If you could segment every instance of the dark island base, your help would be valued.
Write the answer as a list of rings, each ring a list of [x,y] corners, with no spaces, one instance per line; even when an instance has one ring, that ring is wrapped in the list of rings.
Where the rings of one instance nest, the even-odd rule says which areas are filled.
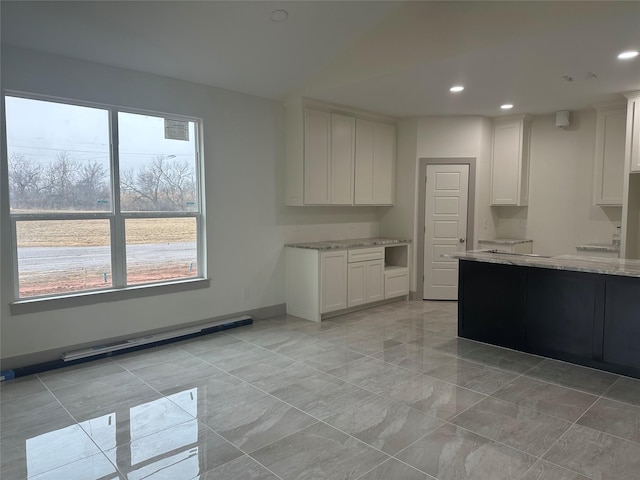
[[[640,278],[480,262],[460,259],[458,314],[458,336],[633,377],[640,378]]]

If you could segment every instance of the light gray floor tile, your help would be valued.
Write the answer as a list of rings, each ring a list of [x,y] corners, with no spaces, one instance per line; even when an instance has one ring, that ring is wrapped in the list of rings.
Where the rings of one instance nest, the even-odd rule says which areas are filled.
[[[141,350],[131,353],[114,356],[113,361],[128,370],[133,371],[142,368],[172,362],[192,356],[184,350],[171,345],[167,345],[158,347]]]
[[[369,357],[365,357],[340,367],[332,370],[331,369],[328,373],[362,388],[369,391],[379,394],[389,391],[394,386],[413,377],[415,373],[399,367]]]
[[[323,419],[331,416],[344,409],[356,406],[371,398],[373,394],[345,382],[332,376],[320,373],[304,380],[273,391],[273,395],[309,414],[318,419]]]
[[[494,392],[515,379],[518,375],[507,372],[457,358],[437,366],[424,372],[428,376],[436,378],[485,394],[490,394]]]
[[[571,423],[492,397],[488,397],[451,420],[451,422],[475,433],[500,442],[536,456],[542,455],[571,425]]]
[[[207,472],[202,476],[197,480],[278,480],[278,477],[260,465],[248,456],[245,455]]]
[[[640,407],[603,398],[600,398],[576,423],[629,440],[640,443]]]
[[[22,398],[30,396],[39,393],[48,392],[47,389],[37,376],[33,375],[29,376],[0,382],[0,404],[5,402],[18,402]]]
[[[237,366],[241,366],[244,359],[248,356],[254,354],[256,350],[268,354],[269,352],[254,344],[247,342],[238,342],[232,344],[220,347],[212,348],[206,351],[200,352],[194,355],[202,360],[219,367],[229,364]]]
[[[544,456],[543,459],[571,470],[593,479],[603,479],[637,480],[640,469],[640,444],[617,438],[602,432],[578,425],[574,425],[569,430]]]
[[[464,389],[442,381],[419,374],[390,388],[381,394],[388,397],[406,404],[423,412],[446,420],[458,414],[484,398],[484,395]]]
[[[413,345],[401,344],[374,355],[374,358],[399,366],[418,373],[422,373],[428,370],[431,370],[448,362],[455,358],[448,354],[426,347],[421,347]]]
[[[539,357],[498,347],[487,345],[483,346],[461,356],[468,360],[488,366],[519,374],[526,372],[536,365],[538,365],[543,359]]]
[[[176,359],[175,358],[172,362],[148,366],[137,369],[132,372],[136,377],[148,384],[153,388],[159,390],[167,389],[175,387],[197,384],[200,380],[221,375],[223,372],[202,359],[192,356]]]
[[[61,423],[65,426],[56,425],[56,421],[50,418],[46,421],[38,419],[39,431],[32,429],[27,433],[21,432],[14,427],[9,431],[3,424],[2,439],[2,453],[0,471],[0,477],[10,479],[38,475],[84,459],[100,453],[99,449],[79,425],[66,421]]]
[[[388,458],[386,455],[343,433],[325,424],[318,423],[313,426],[284,438],[253,453],[252,457],[284,480],[353,479],[357,478],[375,467]]]
[[[520,479],[524,473],[535,463],[535,457],[454,426],[446,425],[423,437],[395,457],[441,480],[511,480]]]
[[[131,407],[158,399],[161,395],[129,372],[124,372],[56,390],[55,395],[60,402],[79,423],[83,421],[112,413],[117,405],[121,409]]]
[[[493,394],[493,396],[510,402],[572,422],[576,420],[597,400],[596,396],[557,385],[533,379],[523,375]]]
[[[173,343],[172,346],[176,347],[193,355],[210,351],[214,349],[223,348],[238,343],[242,343],[241,339],[229,334],[219,333],[215,333]],[[229,332],[240,332],[241,330],[253,328],[250,325],[241,329],[230,330]]]
[[[198,384],[173,388],[161,391],[167,398],[194,417],[202,418],[214,412],[237,405],[241,401],[262,398],[265,394],[259,390],[225,373],[223,376],[202,379]]]
[[[434,478],[412,467],[393,458],[391,458],[378,467],[356,480],[433,480]]]
[[[127,443],[133,439],[142,437],[166,430],[171,427],[193,420],[194,417],[164,396],[151,401],[133,405],[128,401],[123,404],[111,406],[111,413],[93,416],[79,423],[82,428],[103,451],[117,447],[119,443]]]
[[[318,371],[295,360],[283,356],[275,355],[274,357],[270,357],[253,364],[229,370],[230,373],[263,390],[270,392],[315,375]]]
[[[126,370],[111,359],[103,359],[79,364],[38,374],[41,381],[52,391],[103,377],[114,375],[125,371]]]
[[[522,479],[523,480],[589,480],[588,478],[576,473],[541,460],[538,460]]]
[[[130,443],[120,445],[116,448],[106,451],[106,455],[118,468],[122,472],[127,472],[127,480],[140,480],[147,479],[160,480],[193,479],[206,472],[242,456],[242,452],[201,423],[195,420],[191,420],[163,431],[146,436],[132,438]]]
[[[29,480],[58,480],[81,479],[100,479],[104,478],[113,479],[124,479],[124,477],[120,476],[116,468],[104,454],[100,453],[57,468],[38,475],[29,476]]]
[[[276,332],[262,339],[257,339],[253,342],[273,352],[286,355],[287,353],[307,349],[315,353],[336,347],[334,344],[320,336],[314,336],[306,335],[295,330],[288,330],[286,331]]]
[[[626,377],[621,377],[605,392],[604,396],[611,399],[635,405],[640,407],[640,380]]]
[[[246,398],[239,398],[236,405],[222,410],[210,411],[200,417],[204,423],[243,451],[249,453],[317,422],[317,420],[295,408],[273,397],[264,394],[260,397]]]
[[[602,371],[550,359],[545,360],[525,374],[528,376],[541,380],[584,391],[591,394],[600,395],[604,393],[619,377],[616,375]]]
[[[325,420],[329,424],[348,434],[352,435],[370,445],[391,455],[396,453],[415,441],[428,432],[442,425],[442,421],[411,408],[403,404],[389,400],[378,396],[372,395],[355,404],[350,405]]]
[[[345,348],[367,355],[374,355],[390,348],[400,345],[402,343],[395,340],[387,340],[376,338],[368,339],[359,340],[349,339],[344,345]]]
[[[259,347],[240,355],[234,357],[222,360],[207,360],[216,367],[224,371],[229,372],[235,369],[245,366],[250,365],[270,359],[274,359],[278,357],[278,355],[268,350]]]
[[[467,339],[431,334],[409,343],[414,345],[432,348],[447,353],[454,355],[464,355],[483,346],[483,344],[478,342],[472,341]]]
[[[363,358],[363,355],[356,352],[339,347],[333,346],[330,348],[323,347],[310,349],[304,348],[288,351],[282,354],[301,362],[311,367],[324,371],[328,371],[336,368],[358,359]]]

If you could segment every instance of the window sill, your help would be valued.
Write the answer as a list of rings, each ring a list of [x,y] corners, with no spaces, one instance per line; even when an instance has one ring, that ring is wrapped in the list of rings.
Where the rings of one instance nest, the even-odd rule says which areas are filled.
[[[10,304],[10,311],[12,315],[21,315],[96,304],[98,303],[118,301],[194,290],[208,288],[210,284],[210,279],[199,278],[163,283],[134,286],[119,289],[105,290],[34,299],[28,299],[18,300]]]

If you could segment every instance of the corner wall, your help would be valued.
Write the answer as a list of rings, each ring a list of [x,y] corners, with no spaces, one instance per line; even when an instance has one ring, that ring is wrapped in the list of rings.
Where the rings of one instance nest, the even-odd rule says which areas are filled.
[[[555,127],[555,115],[534,116],[531,128],[529,200],[528,207],[493,207],[499,217],[498,236],[509,238],[527,238],[533,240],[533,252],[545,255],[576,254],[576,245],[588,243],[611,243],[615,227],[621,223],[622,207],[601,207],[593,205],[593,185],[596,124],[596,110],[571,112],[571,125],[565,129]]]
[[[422,295],[422,278],[418,279],[418,273],[424,269],[417,264],[418,257],[417,250],[423,248],[418,242],[422,237],[417,230],[419,224],[418,213],[420,209],[418,203],[425,200],[418,197],[418,182],[419,158],[449,158],[472,157],[476,159],[476,175],[474,229],[475,245],[467,248],[476,248],[478,238],[493,238],[496,219],[489,205],[491,138],[491,121],[485,117],[475,116],[471,117],[424,117],[402,120],[398,127],[397,201],[393,209],[382,216],[380,223],[381,235],[397,236],[410,234],[413,241],[411,291],[416,292],[420,299]]]
[[[7,204],[3,201],[0,219],[2,244],[0,314],[2,370],[24,365],[15,363],[15,358],[87,346],[114,338],[133,336],[146,331],[169,328],[231,314],[284,304],[284,266],[283,243],[375,236],[378,232],[380,210],[372,207],[353,209],[346,208],[284,207],[284,109],[278,102],[178,80],[2,45],[2,88],[12,90],[203,118],[207,227],[207,266],[211,284],[207,289],[12,316],[8,305],[13,299],[13,283],[11,250],[6,248],[11,242]],[[42,361],[54,358],[38,358]]]

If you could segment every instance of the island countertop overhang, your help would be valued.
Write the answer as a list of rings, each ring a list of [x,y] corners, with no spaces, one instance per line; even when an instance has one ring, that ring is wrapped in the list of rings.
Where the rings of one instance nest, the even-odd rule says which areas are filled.
[[[609,258],[587,257],[575,255],[544,256],[532,254],[508,254],[474,250],[470,251],[451,253],[451,257],[463,260],[499,264],[551,269],[619,276],[640,278],[640,260]]]

